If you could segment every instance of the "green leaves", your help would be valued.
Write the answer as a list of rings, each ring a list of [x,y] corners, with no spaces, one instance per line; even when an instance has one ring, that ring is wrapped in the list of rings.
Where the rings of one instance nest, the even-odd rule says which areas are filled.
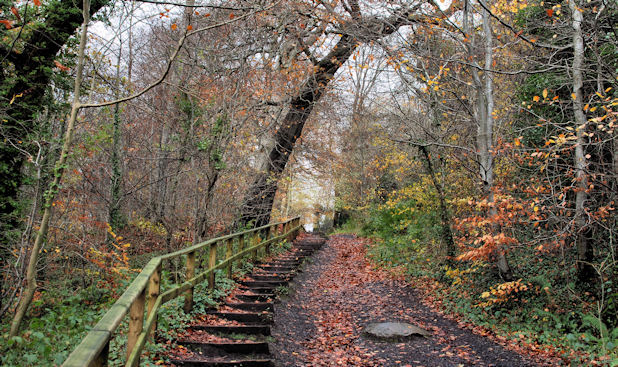
[[[20,335],[7,340],[6,343],[0,344],[0,365],[15,366],[45,366],[60,365],[68,355],[71,349],[76,345],[86,332],[98,319],[102,315],[101,306],[107,303],[108,298],[99,287],[96,291],[97,297],[89,288],[77,294],[67,291],[54,294],[43,293],[40,298],[33,303],[33,313],[37,316],[30,319],[27,329]],[[92,303],[92,299],[102,304]]]

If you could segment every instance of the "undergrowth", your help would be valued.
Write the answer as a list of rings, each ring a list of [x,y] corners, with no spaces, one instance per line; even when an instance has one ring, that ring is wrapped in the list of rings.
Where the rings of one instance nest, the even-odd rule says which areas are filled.
[[[44,284],[45,290],[37,293],[26,324],[19,336],[8,338],[9,320],[2,320],[0,330],[3,340],[0,344],[0,365],[9,367],[52,366],[60,366],[85,335],[100,319],[138,273],[131,272],[117,279],[117,288],[113,289],[103,284],[97,284],[84,289],[76,290],[61,282]],[[231,291],[235,285],[234,281],[227,278],[224,271],[216,270],[216,286],[214,290],[209,290],[206,283],[198,284],[194,291],[194,307],[191,313],[185,314],[182,310],[184,298],[179,297],[161,306],[158,316],[156,343],[147,343],[141,358],[141,366],[154,366],[166,361],[165,350],[172,346],[176,337],[186,329],[195,315],[203,314]],[[125,317],[110,345],[108,366],[122,366],[126,358],[126,336],[128,329],[128,317]],[[175,266],[162,272],[162,291],[172,286],[171,279],[175,279]],[[245,261],[234,266],[234,276],[242,276],[252,270],[252,264]],[[290,248],[292,244],[282,243],[272,247],[272,256]]]

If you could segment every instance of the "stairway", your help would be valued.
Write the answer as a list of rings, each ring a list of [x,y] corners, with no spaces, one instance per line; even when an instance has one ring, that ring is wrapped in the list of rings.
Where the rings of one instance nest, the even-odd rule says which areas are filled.
[[[239,282],[239,285],[218,309],[202,316],[177,342],[179,349],[173,352],[172,365],[189,367],[196,366],[207,366],[216,367],[233,366],[252,367],[275,366],[269,352],[270,326],[273,321],[273,304],[279,291],[283,290],[296,274],[304,259],[311,255],[325,243],[324,237],[308,235],[296,241],[291,249],[270,261],[257,265],[249,276]]]

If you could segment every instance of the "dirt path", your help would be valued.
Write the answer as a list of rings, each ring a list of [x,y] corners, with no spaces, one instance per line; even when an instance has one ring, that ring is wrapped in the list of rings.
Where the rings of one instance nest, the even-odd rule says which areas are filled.
[[[309,366],[497,366],[505,367],[537,366],[519,355],[485,338],[459,328],[455,322],[445,318],[423,305],[409,285],[391,279],[383,272],[374,270],[366,261],[363,240],[342,236],[333,236],[319,253],[314,255],[311,263],[307,264],[303,274],[296,278],[291,295],[275,306],[275,323],[272,333],[276,341],[270,345],[278,366],[294,367]],[[416,337],[407,341],[392,343],[370,339],[361,335],[363,327],[369,322],[394,321],[409,322],[432,332],[433,336],[429,338]]]

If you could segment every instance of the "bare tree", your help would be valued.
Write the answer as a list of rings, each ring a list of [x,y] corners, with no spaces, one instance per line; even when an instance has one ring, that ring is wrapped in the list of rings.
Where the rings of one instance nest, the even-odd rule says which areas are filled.
[[[338,14],[325,3],[320,4],[335,18],[339,20],[339,24],[323,24],[318,27],[325,37],[333,32],[339,35],[327,54],[319,59],[312,52],[302,38],[298,38],[298,46],[309,65],[309,72],[300,90],[290,98],[287,111],[274,137],[274,146],[268,154],[268,167],[257,175],[250,188],[241,208],[240,220],[242,224],[253,222],[258,226],[269,222],[270,216],[279,178],[285,167],[297,141],[301,135],[305,124],[315,105],[323,95],[337,71],[341,68],[361,43],[379,39],[394,33],[401,25],[434,21],[419,12],[423,5],[431,5],[422,2],[410,7],[403,6],[387,18],[362,15],[358,1],[351,0],[343,3],[345,14]]]

